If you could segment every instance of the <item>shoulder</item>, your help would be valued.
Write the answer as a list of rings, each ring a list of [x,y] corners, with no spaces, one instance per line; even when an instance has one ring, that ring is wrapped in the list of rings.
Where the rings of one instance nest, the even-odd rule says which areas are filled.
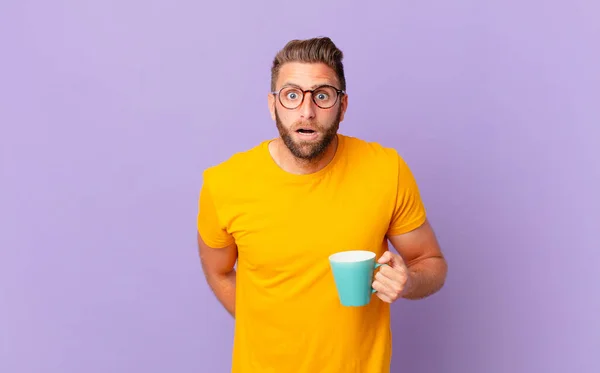
[[[343,136],[350,163],[356,165],[362,164],[371,167],[390,169],[389,168],[397,170],[399,166],[406,165],[400,153],[395,148],[382,145],[380,142],[369,141],[359,138],[345,135]]]
[[[223,161],[208,167],[203,172],[203,183],[211,188],[221,190],[229,185],[238,183],[249,178],[256,173],[264,159],[264,152],[268,141],[264,141],[259,144],[247,150],[238,152]]]

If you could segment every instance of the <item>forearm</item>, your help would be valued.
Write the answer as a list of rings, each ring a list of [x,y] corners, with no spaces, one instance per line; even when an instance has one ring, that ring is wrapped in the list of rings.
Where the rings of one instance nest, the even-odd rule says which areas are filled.
[[[227,274],[213,274],[207,276],[207,281],[213,292],[219,301],[232,316],[235,317],[235,305],[236,283],[236,271],[233,270]]]
[[[447,270],[447,265],[444,259],[439,257],[435,257],[433,258],[428,258],[408,266],[409,279],[403,292],[403,298],[410,299],[422,299],[435,293],[443,287],[445,281]]]

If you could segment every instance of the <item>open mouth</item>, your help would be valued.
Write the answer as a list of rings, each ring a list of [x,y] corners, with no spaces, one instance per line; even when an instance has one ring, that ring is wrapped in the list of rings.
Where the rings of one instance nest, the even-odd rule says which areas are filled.
[[[302,134],[311,134],[315,133],[315,131],[310,129],[299,129],[295,132]]]

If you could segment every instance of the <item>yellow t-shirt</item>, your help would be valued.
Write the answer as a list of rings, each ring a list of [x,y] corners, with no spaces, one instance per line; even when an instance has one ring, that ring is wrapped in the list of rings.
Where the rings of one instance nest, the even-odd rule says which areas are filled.
[[[301,175],[290,174],[279,168],[270,155],[267,141],[245,152],[236,154],[223,163],[205,170],[199,205],[198,230],[206,244],[215,248],[223,247],[235,242],[238,248],[235,329],[232,366],[232,373],[389,373],[391,356],[390,306],[373,295],[370,304],[362,307],[345,307],[340,305],[328,259],[329,254],[347,250],[369,250],[377,253],[377,258],[388,248],[386,236],[404,233],[416,228],[424,222],[426,215],[415,180],[408,166],[394,149],[348,136],[338,135],[339,143],[334,159],[323,169],[313,174]]]

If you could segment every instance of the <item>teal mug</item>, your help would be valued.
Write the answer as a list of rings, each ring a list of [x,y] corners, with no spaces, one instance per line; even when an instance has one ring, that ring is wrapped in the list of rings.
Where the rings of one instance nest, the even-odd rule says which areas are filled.
[[[365,306],[370,302],[371,296],[376,291],[372,288],[373,276],[374,270],[382,265],[375,262],[376,253],[362,250],[354,250],[335,253],[329,256],[329,260],[340,302],[344,306]]]

